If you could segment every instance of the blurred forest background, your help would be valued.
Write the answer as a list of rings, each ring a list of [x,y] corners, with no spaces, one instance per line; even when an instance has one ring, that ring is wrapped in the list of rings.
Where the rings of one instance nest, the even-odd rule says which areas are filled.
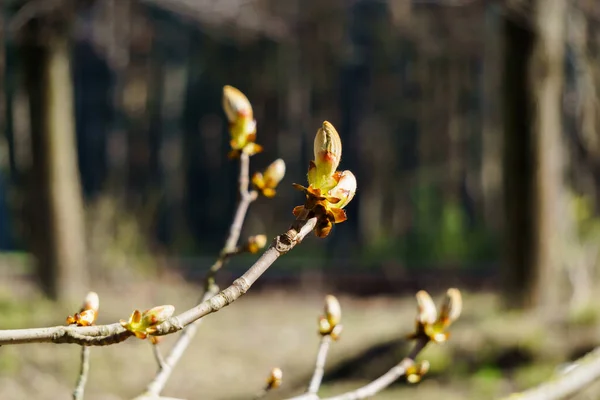
[[[465,332],[479,329],[493,336],[478,342],[457,333],[458,347],[444,350],[438,374],[466,372],[477,381],[457,390],[461,398],[489,398],[492,394],[520,387],[514,364],[525,365],[526,384],[542,380],[554,365],[579,351],[563,334],[587,348],[598,345],[597,300],[600,235],[600,3],[595,0],[285,0],[0,0],[0,292],[0,328],[37,326],[41,320],[62,323],[51,300],[60,300],[67,314],[89,289],[119,299],[105,312],[124,319],[142,295],[188,307],[196,296],[172,298],[183,294],[166,286],[198,283],[222,247],[236,202],[237,162],[227,159],[229,137],[221,102],[223,84],[240,88],[252,102],[263,152],[251,158],[251,171],[260,170],[280,156],[288,169],[275,200],[260,199],[250,210],[242,237],[265,232],[270,238],[284,231],[292,220],[292,208],[304,201],[291,182],[304,184],[315,132],[324,119],[333,122],[341,135],[344,151],[341,166],[357,175],[358,193],[347,209],[349,219],[323,240],[310,239],[278,261],[256,286],[268,290],[252,304],[270,304],[273,295],[282,302],[310,298],[314,302],[287,304],[290,309],[310,316],[294,324],[312,328],[320,294],[331,290],[353,304],[357,329],[377,317],[385,328],[338,356],[339,371],[369,371],[386,362],[367,362],[398,346],[398,327],[412,328],[412,315],[399,322],[393,307],[421,288],[434,291],[453,285],[472,293],[473,318],[463,321]],[[56,362],[77,356],[61,348],[64,359],[50,357],[57,349],[45,347],[43,362],[1,348],[0,366],[11,383],[1,398],[47,398],[14,377],[34,367],[52,376],[53,394],[67,389],[76,368],[56,372]],[[226,283],[250,265],[251,256],[234,258],[219,279]],[[144,376],[120,384],[125,394],[134,394]],[[440,397],[427,380],[413,393]],[[183,396],[199,389],[181,384],[187,373],[181,366],[179,388]],[[481,349],[498,339],[501,349],[482,354]],[[451,368],[458,353],[467,360],[461,368]],[[517,318],[512,325],[485,318]],[[548,332],[548,320],[565,329]],[[26,316],[46,309],[40,321]],[[526,310],[519,314],[505,313],[506,307]],[[104,388],[92,373],[91,387]],[[290,291],[283,299],[274,293],[282,288]]]

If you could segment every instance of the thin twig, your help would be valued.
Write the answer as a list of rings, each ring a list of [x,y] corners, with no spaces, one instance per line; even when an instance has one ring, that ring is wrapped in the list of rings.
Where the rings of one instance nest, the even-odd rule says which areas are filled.
[[[321,399],[316,393],[308,393],[288,399],[289,400],[358,400],[367,398],[373,396],[387,387],[406,373],[407,369],[413,365],[417,356],[426,346],[430,340],[423,338],[418,339],[410,353],[405,358],[383,375],[366,385],[353,391],[348,392],[335,396]]]
[[[312,377],[308,388],[307,393],[312,394],[316,394],[320,387],[324,373],[324,369],[331,340],[331,335],[322,335],[317,356],[314,372]]]
[[[165,360],[163,355],[158,344],[159,343],[152,343],[152,348],[154,356],[160,369],[163,369],[165,365]]]
[[[599,347],[574,362],[567,372],[563,374],[526,391],[506,397],[504,400],[516,398],[520,400],[556,400],[569,398],[596,380],[600,379],[600,347]]]
[[[147,386],[145,394],[151,396],[158,396],[166,384],[171,374],[173,369],[189,345],[203,319],[199,319],[189,325],[184,329],[169,353],[166,359],[163,359],[163,363],[159,363],[159,370],[151,382]],[[207,300],[218,292],[218,287],[213,285],[212,289],[205,292],[203,301]]]
[[[90,348],[86,346],[82,346],[81,351],[81,364],[79,376],[77,381],[76,386],[73,392],[73,400],[82,400],[84,397],[85,386],[87,381],[89,370]]]
[[[240,252],[237,246],[246,214],[250,204],[257,198],[257,191],[248,191],[249,183],[249,155],[243,152],[240,157],[240,171],[238,181],[238,188],[240,197],[236,211],[224,246],[218,258],[208,271],[204,281],[203,293],[198,303],[206,301],[218,293],[218,288],[214,282],[216,274],[231,256]],[[163,363],[159,365],[159,370],[155,376],[146,388],[146,394],[151,395],[158,396],[166,384],[174,368],[197,332],[201,319],[199,319],[185,328],[170,351]]]

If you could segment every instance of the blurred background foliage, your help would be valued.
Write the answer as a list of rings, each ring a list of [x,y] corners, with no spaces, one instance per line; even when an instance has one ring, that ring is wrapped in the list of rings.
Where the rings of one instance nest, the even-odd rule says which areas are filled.
[[[491,290],[502,295],[506,305],[534,306],[580,322],[588,318],[597,283],[600,230],[600,108],[597,95],[600,82],[600,8],[595,0],[539,1],[372,0],[332,1],[294,0],[2,0],[0,12],[0,264],[6,287],[15,282],[33,282],[50,299],[79,301],[89,287],[105,284],[119,291],[139,277],[199,281],[222,246],[236,202],[237,163],[227,159],[229,137],[221,105],[222,85],[230,84],[242,90],[252,102],[264,152],[251,158],[251,171],[261,170],[276,158],[284,158],[288,171],[275,200],[260,199],[251,207],[242,236],[263,233],[273,237],[291,223],[293,207],[304,201],[290,183],[304,183],[315,132],[324,119],[333,122],[341,136],[344,150],[341,166],[356,174],[359,192],[347,210],[349,218],[325,240],[308,240],[284,258],[258,283],[258,288],[295,288],[299,292],[329,289],[354,295],[409,294],[426,286],[432,290],[454,284],[469,291]],[[250,264],[252,256],[234,258],[220,279],[225,283]],[[495,370],[481,370],[478,381],[495,380]]]

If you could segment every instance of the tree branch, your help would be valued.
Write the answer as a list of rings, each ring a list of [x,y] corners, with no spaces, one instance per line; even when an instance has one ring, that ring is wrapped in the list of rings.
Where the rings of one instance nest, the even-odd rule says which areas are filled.
[[[158,336],[174,333],[202,317],[218,311],[232,303],[248,291],[252,285],[278,258],[291,250],[305,238],[315,227],[318,218],[312,218],[305,221],[298,220],[284,233],[276,237],[270,246],[254,264],[228,287],[213,297],[190,309],[174,317],[170,318],[158,326],[154,335]],[[41,328],[0,330],[0,345],[32,343],[73,343],[82,345],[97,346],[109,345],[121,342],[133,335],[118,323],[114,324],[82,327],[70,326],[60,326]]]
[[[73,400],[82,400],[84,397],[85,386],[87,382],[88,372],[89,374],[89,368],[90,348],[86,346],[82,346],[81,351],[81,364],[80,373],[77,381],[76,386],[73,392]]]
[[[324,373],[324,369],[331,341],[331,335],[322,335],[320,343],[316,363],[313,375],[311,379],[307,393],[312,394],[316,394],[320,387]]]
[[[520,400],[557,400],[570,397],[590,384],[600,378],[600,348],[597,348],[574,362],[566,373],[540,385],[515,395],[515,394],[505,398],[504,400],[513,399],[513,395]]]

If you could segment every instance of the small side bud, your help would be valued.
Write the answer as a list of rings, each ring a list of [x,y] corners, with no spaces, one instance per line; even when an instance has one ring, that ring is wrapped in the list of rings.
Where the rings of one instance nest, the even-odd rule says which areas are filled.
[[[320,316],[318,320],[318,324],[319,334],[323,335],[327,335],[331,333],[332,329],[332,327],[325,316]]]
[[[325,305],[324,309],[326,318],[330,326],[334,327],[340,323],[342,314],[341,306],[338,300],[335,296],[331,295],[327,295],[325,298]]]
[[[266,235],[260,235],[250,236],[247,242],[245,247],[247,251],[253,254],[257,253],[257,252],[265,247],[267,243],[267,239]]]
[[[425,374],[429,371],[430,365],[429,361],[424,360],[423,362],[415,363],[410,367],[406,371],[406,377],[408,382],[413,384],[419,382]]]
[[[341,334],[343,330],[343,325],[339,324],[332,329],[330,334],[331,338],[335,341],[338,341],[340,338]]]
[[[276,389],[281,386],[283,374],[281,369],[279,368],[273,368],[270,373],[269,377],[267,379],[267,385],[269,389]]]
[[[277,187],[285,175],[286,167],[285,163],[282,159],[278,159],[267,167],[263,173],[258,172],[253,175],[252,180],[253,185],[266,197],[271,198],[275,196]]]

